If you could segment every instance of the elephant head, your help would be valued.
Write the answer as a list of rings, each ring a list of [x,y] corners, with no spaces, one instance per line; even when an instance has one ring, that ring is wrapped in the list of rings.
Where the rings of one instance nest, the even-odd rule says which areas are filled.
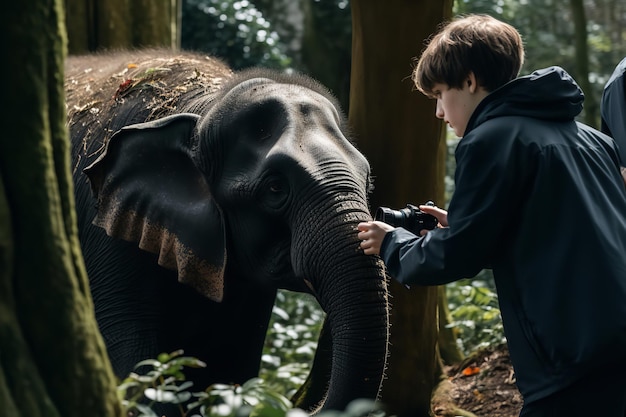
[[[107,234],[106,240],[81,237],[86,262],[118,239],[154,255],[161,268],[173,271],[180,281],[204,296],[200,303],[233,307],[200,313],[214,317],[197,317],[193,333],[207,322],[209,329],[179,343],[193,345],[197,355],[219,343],[226,344],[220,356],[232,349],[232,367],[246,364],[247,370],[229,373],[227,368],[217,377],[231,380],[201,382],[241,382],[258,371],[262,344],[276,288],[313,293],[326,314],[326,327],[331,337],[331,364],[325,397],[306,401],[313,407],[341,409],[355,398],[377,398],[386,364],[388,333],[387,291],[383,264],[375,257],[365,256],[359,248],[356,224],[370,218],[367,198],[370,185],[370,168],[366,159],[348,138],[345,118],[331,94],[325,88],[306,76],[256,69],[236,74],[213,93],[195,91],[167,116],[125,126],[111,136],[99,157],[85,168],[98,211],[92,223]],[[101,297],[110,301],[99,282],[111,278],[112,272],[102,273],[102,263],[118,263],[117,268],[124,270],[131,261],[134,274],[142,274],[134,259],[121,265],[110,257],[88,265],[90,281],[98,288],[94,297],[97,312]],[[115,318],[98,318],[104,333]],[[218,322],[229,334],[215,334],[209,328],[219,329]],[[234,349],[228,337],[246,346]],[[146,103],[146,91],[137,93]],[[173,309],[185,310],[185,301]],[[257,336],[243,337],[241,333],[253,333]]]

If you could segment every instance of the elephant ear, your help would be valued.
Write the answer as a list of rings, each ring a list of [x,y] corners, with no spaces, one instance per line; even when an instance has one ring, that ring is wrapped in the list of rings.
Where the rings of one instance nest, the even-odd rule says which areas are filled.
[[[105,230],[108,235],[138,244],[139,248],[158,255],[159,265],[178,272],[178,280],[193,287],[202,294],[215,301],[222,301],[224,283],[223,279],[226,255],[223,218],[220,210],[213,198],[204,177],[194,162],[192,155],[194,129],[199,116],[191,114],[178,114],[150,122],[132,125],[123,128],[111,137],[103,154],[84,170],[90,181],[92,190],[97,200],[97,214],[93,223]]]

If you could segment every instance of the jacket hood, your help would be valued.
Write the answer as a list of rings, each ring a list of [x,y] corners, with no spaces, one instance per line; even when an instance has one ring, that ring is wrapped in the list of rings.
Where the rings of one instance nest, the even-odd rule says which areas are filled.
[[[472,129],[489,119],[506,116],[522,116],[545,120],[564,121],[572,120],[582,111],[584,98],[584,94],[573,78],[562,68],[555,66],[533,72],[529,75],[517,78],[490,93],[477,107],[470,118],[465,133],[469,133]]]

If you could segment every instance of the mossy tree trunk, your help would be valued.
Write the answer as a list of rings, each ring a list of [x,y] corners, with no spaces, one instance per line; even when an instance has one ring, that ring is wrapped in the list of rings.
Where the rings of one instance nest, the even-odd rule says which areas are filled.
[[[69,54],[78,54],[108,49],[154,47],[163,47],[180,48],[180,19],[182,0],[108,0],[104,1],[94,0],[64,0],[66,11],[69,42]]]
[[[95,319],[85,271],[78,241],[72,189],[68,134],[65,125],[65,110],[63,87],[63,66],[66,50],[63,3],[59,0],[31,0],[5,3],[0,28],[8,41],[7,62],[1,67],[4,86],[5,108],[1,114],[3,130],[0,147],[0,415],[15,417],[44,417],[122,416],[122,408],[115,391],[116,384]]]
[[[452,1],[402,0],[376,1],[354,0],[351,2],[353,36],[349,119],[359,146],[371,163],[375,187],[371,200],[372,208],[379,206],[402,208],[408,203],[422,203],[430,199],[443,205],[446,149],[444,124],[434,116],[435,102],[416,92],[410,79],[414,58],[419,56],[426,38],[436,30],[438,24],[452,15]],[[409,290],[392,280],[391,340],[388,379],[383,383],[382,401],[391,413],[401,416],[429,416],[431,394],[441,379],[442,369],[438,350],[437,287],[414,287]]]

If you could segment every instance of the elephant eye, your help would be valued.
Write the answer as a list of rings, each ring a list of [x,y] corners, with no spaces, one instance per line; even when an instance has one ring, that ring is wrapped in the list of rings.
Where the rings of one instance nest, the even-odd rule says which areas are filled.
[[[288,184],[285,179],[277,176],[274,176],[266,180],[263,188],[265,191],[261,197],[264,204],[269,208],[274,210],[282,208],[287,199],[289,194],[288,189]]]
[[[282,183],[280,181],[276,181],[271,183],[270,182],[269,189],[270,191],[274,193],[278,193],[282,191],[283,191],[284,188]]]

